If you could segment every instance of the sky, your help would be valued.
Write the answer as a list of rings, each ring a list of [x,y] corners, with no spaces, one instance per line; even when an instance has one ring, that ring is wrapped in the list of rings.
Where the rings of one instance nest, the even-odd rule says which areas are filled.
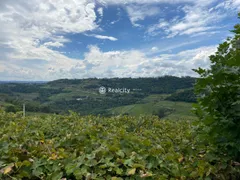
[[[210,64],[208,57],[216,51],[218,44],[223,42],[228,37],[233,35],[229,32],[238,23],[237,14],[240,10],[240,0],[57,0],[0,0],[0,80],[7,81],[13,80],[36,81],[47,81],[66,78],[71,79],[89,78],[138,77],[156,77],[168,75],[179,76],[198,76],[191,70],[199,67],[208,68]]]

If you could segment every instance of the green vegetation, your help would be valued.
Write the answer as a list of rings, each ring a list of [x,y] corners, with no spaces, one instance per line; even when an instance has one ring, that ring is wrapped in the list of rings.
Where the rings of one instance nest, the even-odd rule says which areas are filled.
[[[142,116],[138,118],[126,116],[108,118],[89,116],[82,116],[72,113],[68,116],[52,115],[40,117],[30,117],[22,118],[20,114],[6,113],[2,111],[0,114],[0,179],[8,180],[13,179],[41,179],[58,180],[63,178],[70,179],[108,179],[112,180],[119,179],[206,179],[237,179],[240,172],[238,168],[229,163],[230,160],[225,151],[215,154],[215,147],[212,143],[207,145],[199,143],[198,134],[203,126],[193,121],[181,121],[161,120],[155,116]]]
[[[198,103],[196,106],[196,112],[200,119],[204,122],[206,126],[205,131],[210,136],[204,136],[204,139],[208,138],[212,142],[216,144],[219,148],[219,151],[227,150],[229,155],[233,156],[237,161],[240,161],[240,41],[240,24],[238,24],[232,32],[235,32],[235,37],[226,39],[227,41],[219,45],[218,50],[214,55],[210,56],[211,68],[206,70],[200,68],[195,72],[198,72],[201,77],[198,81],[195,89],[198,96]],[[237,48],[237,40],[239,44]],[[240,12],[239,17],[240,19]]]
[[[11,112],[16,113],[17,111],[14,105],[6,105],[5,110],[7,112]]]
[[[170,96],[166,98],[166,100],[175,101],[180,101],[189,102],[191,103],[196,102],[197,99],[193,89],[186,89],[188,90],[184,90],[179,92],[174,93]]]
[[[164,116],[161,116],[161,118],[174,120],[185,119],[189,120],[192,119],[196,119],[196,115],[191,112],[192,107],[192,103],[182,102],[176,102],[163,100],[168,97],[170,96],[165,94],[166,95],[151,95],[143,99],[138,103],[131,105],[123,106],[114,108],[109,110],[108,112],[109,114],[118,115],[118,114],[125,115],[123,114],[134,116],[139,116],[140,114],[145,115],[156,115],[156,113],[160,111],[164,111]]]

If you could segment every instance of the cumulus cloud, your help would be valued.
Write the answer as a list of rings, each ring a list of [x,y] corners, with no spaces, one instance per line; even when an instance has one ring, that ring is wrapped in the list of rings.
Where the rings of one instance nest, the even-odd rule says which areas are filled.
[[[70,33],[74,34],[79,33],[85,34],[87,33],[96,38],[117,41],[116,37],[100,35],[91,33],[98,28],[97,17],[97,12],[101,17],[104,10],[100,8],[96,9],[95,1],[89,0],[78,0],[57,1],[43,0],[40,2],[36,0],[27,1],[19,0],[9,0],[7,1],[0,1],[0,25],[5,28],[0,28],[0,76],[1,80],[52,80],[62,78],[112,77],[129,77],[173,75],[179,76],[190,75],[196,75],[190,70],[193,68],[209,66],[208,56],[216,50],[215,46],[204,47],[174,54],[165,54],[152,58],[148,57],[148,53],[137,50],[108,51],[104,52],[97,46],[89,46],[89,50],[84,55],[83,59],[76,59],[67,57],[53,48],[64,47],[70,40],[66,38],[66,34]],[[168,22],[164,18],[156,25],[151,26],[148,33],[156,33],[160,30],[170,36],[186,34],[191,35],[197,33],[203,33],[211,29],[215,30],[214,25],[217,9],[212,12],[207,11],[207,6],[213,2],[217,2],[217,0],[144,0],[118,0],[114,1],[110,0],[96,0],[100,3],[121,5],[126,4],[126,10],[132,23],[136,25],[147,17],[154,16],[159,13],[159,9],[153,7],[155,3],[168,3],[173,4],[190,3],[182,10],[185,14],[184,18],[174,19]],[[238,5],[238,1],[231,0],[232,5]],[[152,51],[158,52],[162,49],[153,48]],[[190,5],[197,8],[196,10],[192,9]],[[222,5],[227,9],[227,5]]]
[[[96,4],[90,3],[86,0],[80,1],[67,1],[69,2],[61,1],[59,2],[44,0],[40,2],[36,0],[28,1],[16,1],[11,0],[7,1],[1,2],[0,11],[0,24],[5,27],[0,29],[0,42],[6,46],[18,52],[23,54],[30,49],[39,48],[43,48],[52,46],[59,47],[63,46],[63,44],[69,41],[59,34],[70,33],[80,33],[96,29],[97,25],[95,24],[96,16],[94,9]],[[49,40],[45,47],[40,46],[42,41],[47,41]]]
[[[208,68],[210,62],[208,58],[209,55],[215,52],[216,48],[215,46],[202,47],[200,48],[184,51],[174,54],[165,54],[152,58],[148,57],[145,53],[136,50],[124,51],[109,51],[105,52],[101,51],[99,47],[95,46],[89,46],[89,51],[84,56],[83,60],[76,60],[68,58],[63,55],[55,54],[54,51],[49,52],[49,57],[52,56],[52,59],[57,59],[57,61],[43,61],[40,67],[33,69],[30,65],[34,61],[29,61],[28,65],[24,67],[24,64],[17,64],[17,60],[11,61],[4,67],[5,71],[0,71],[0,75],[6,80],[8,78],[13,78],[19,80],[27,79],[36,80],[52,80],[62,78],[82,78],[97,77],[101,78],[108,77],[106,78],[115,77],[154,77],[166,75],[183,76],[197,76],[191,69],[199,67]],[[38,56],[36,63],[40,61]],[[12,73],[15,75],[10,75]]]
[[[136,50],[126,51],[113,51],[103,52],[96,46],[89,46],[89,52],[86,53],[83,61],[83,66],[86,67],[84,73],[81,74],[81,76],[86,77],[101,77],[99,78],[108,77],[156,77],[165,75],[184,76],[196,76],[195,72],[192,71],[192,69],[200,67],[204,68],[208,68],[210,64],[209,55],[213,54],[216,50],[217,46],[208,46],[180,52],[175,54],[164,54],[160,56],[153,58],[148,57],[145,53]],[[73,67],[72,71],[76,72],[81,73],[83,69]]]
[[[160,76],[164,75],[183,76],[197,76],[197,74],[191,70],[200,67],[205,68],[209,68],[210,63],[209,59],[209,55],[214,53],[216,50],[216,46],[209,46],[207,47],[203,47],[190,50],[183,51],[175,54],[164,54],[158,57],[153,58],[146,61],[139,66],[140,72],[145,72],[145,74],[149,73],[153,75],[155,73],[159,75]],[[155,71],[153,73],[149,70],[151,69]],[[159,68],[154,68],[157,67]]]
[[[51,47],[63,47],[66,42],[71,42],[63,36],[67,33],[81,33],[93,30],[98,27],[96,24],[95,4],[87,0],[75,1],[71,0],[67,1],[55,1],[43,0],[40,2],[36,0],[27,1],[17,0],[0,1],[0,25],[5,28],[0,28],[0,47],[1,51],[0,60],[1,68],[1,77],[3,80],[12,79],[50,79],[49,73],[52,73],[52,78],[60,78],[65,75],[71,77],[65,72],[69,72],[71,66],[78,64],[81,64],[78,60],[66,57],[59,52],[51,49]],[[57,75],[53,77],[53,73]]]

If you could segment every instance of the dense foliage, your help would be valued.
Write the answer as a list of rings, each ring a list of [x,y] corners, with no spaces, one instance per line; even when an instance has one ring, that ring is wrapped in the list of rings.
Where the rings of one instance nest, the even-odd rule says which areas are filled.
[[[211,69],[201,69],[195,70],[201,77],[197,82],[195,91],[198,95],[198,104],[196,107],[196,113],[205,124],[206,125],[205,132],[210,135],[203,138],[207,138],[219,146],[219,151],[228,150],[228,153],[239,161],[240,159],[240,41],[240,24],[238,24],[233,31],[236,35],[232,38],[228,38],[227,41],[219,45],[217,52],[214,55],[210,56],[211,65]],[[240,19],[240,12],[239,17]]]
[[[81,117],[74,113],[69,116],[54,115],[41,117],[30,117],[22,118],[20,114],[6,113],[2,111],[0,114],[0,179],[41,179],[58,180],[64,178],[71,180],[78,179],[109,179],[113,180],[128,179],[229,179],[238,179],[240,170],[227,163],[229,160],[224,151],[217,156],[209,152],[214,150],[215,146],[208,144],[207,146],[200,144],[197,137],[198,131],[202,126],[190,121],[172,121],[161,120],[156,117],[141,117],[137,118],[124,116],[120,117],[104,118],[91,116]]]

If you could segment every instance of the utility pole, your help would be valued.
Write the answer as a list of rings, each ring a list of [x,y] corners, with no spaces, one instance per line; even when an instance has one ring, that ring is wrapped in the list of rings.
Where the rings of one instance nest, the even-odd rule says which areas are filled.
[[[23,117],[25,118],[26,113],[25,112],[25,104],[23,104]]]

